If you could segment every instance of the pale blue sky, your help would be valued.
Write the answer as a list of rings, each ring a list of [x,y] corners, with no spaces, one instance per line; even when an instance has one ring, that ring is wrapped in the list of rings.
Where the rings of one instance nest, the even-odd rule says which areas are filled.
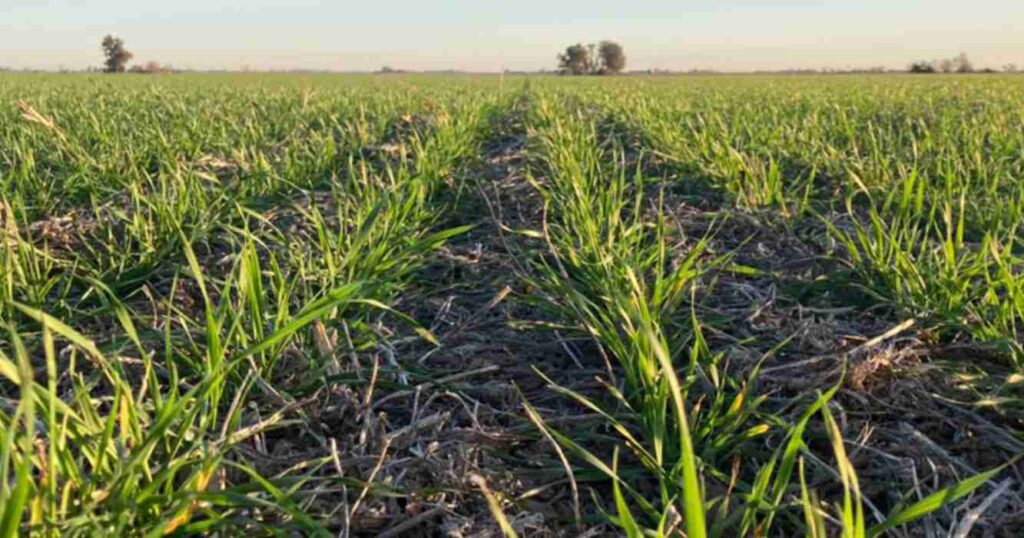
[[[502,0],[356,0],[352,1],[280,0],[0,0],[0,64],[13,67],[76,68],[100,64],[99,40],[107,32],[123,37],[138,63],[153,60],[191,68],[307,68],[345,70],[373,70],[385,64],[408,69],[460,69],[489,71],[553,67],[555,54],[570,42],[615,39],[625,46],[631,68],[752,70],[791,67],[905,66],[913,60],[946,57],[965,51],[979,64],[996,67],[1012,62],[1024,67],[1024,0]]]

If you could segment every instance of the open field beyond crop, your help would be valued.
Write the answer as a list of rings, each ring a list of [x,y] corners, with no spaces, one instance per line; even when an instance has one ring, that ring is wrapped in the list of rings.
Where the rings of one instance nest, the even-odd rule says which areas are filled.
[[[130,76],[1,74],[0,79],[0,535],[570,536],[1020,536],[1024,529],[1024,418],[1024,76],[755,76],[600,78],[284,75],[186,75]]]

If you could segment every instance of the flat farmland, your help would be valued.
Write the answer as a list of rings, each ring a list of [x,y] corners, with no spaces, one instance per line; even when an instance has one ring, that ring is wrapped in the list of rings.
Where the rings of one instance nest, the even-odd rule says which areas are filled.
[[[1024,77],[1012,75],[623,76],[615,77],[183,74],[106,76],[0,73],[0,535],[621,536],[1019,536],[1024,529],[1024,419],[1024,101]]]

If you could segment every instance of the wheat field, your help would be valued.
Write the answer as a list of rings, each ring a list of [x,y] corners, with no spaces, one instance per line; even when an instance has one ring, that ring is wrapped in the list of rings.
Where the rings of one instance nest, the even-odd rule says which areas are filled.
[[[0,536],[306,535],[311,536],[1017,536],[1024,528],[1020,456],[1024,451],[1024,243],[1018,235],[1024,204],[1024,77],[988,75],[558,77],[512,76],[178,74],[147,76],[0,74]]]

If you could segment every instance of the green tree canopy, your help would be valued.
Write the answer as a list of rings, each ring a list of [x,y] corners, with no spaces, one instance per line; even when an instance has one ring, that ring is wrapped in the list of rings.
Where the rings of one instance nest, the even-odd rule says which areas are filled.
[[[123,39],[108,35],[103,38],[101,45],[105,56],[104,67],[104,71],[110,73],[120,73],[125,72],[127,63],[134,55],[125,48]]]

